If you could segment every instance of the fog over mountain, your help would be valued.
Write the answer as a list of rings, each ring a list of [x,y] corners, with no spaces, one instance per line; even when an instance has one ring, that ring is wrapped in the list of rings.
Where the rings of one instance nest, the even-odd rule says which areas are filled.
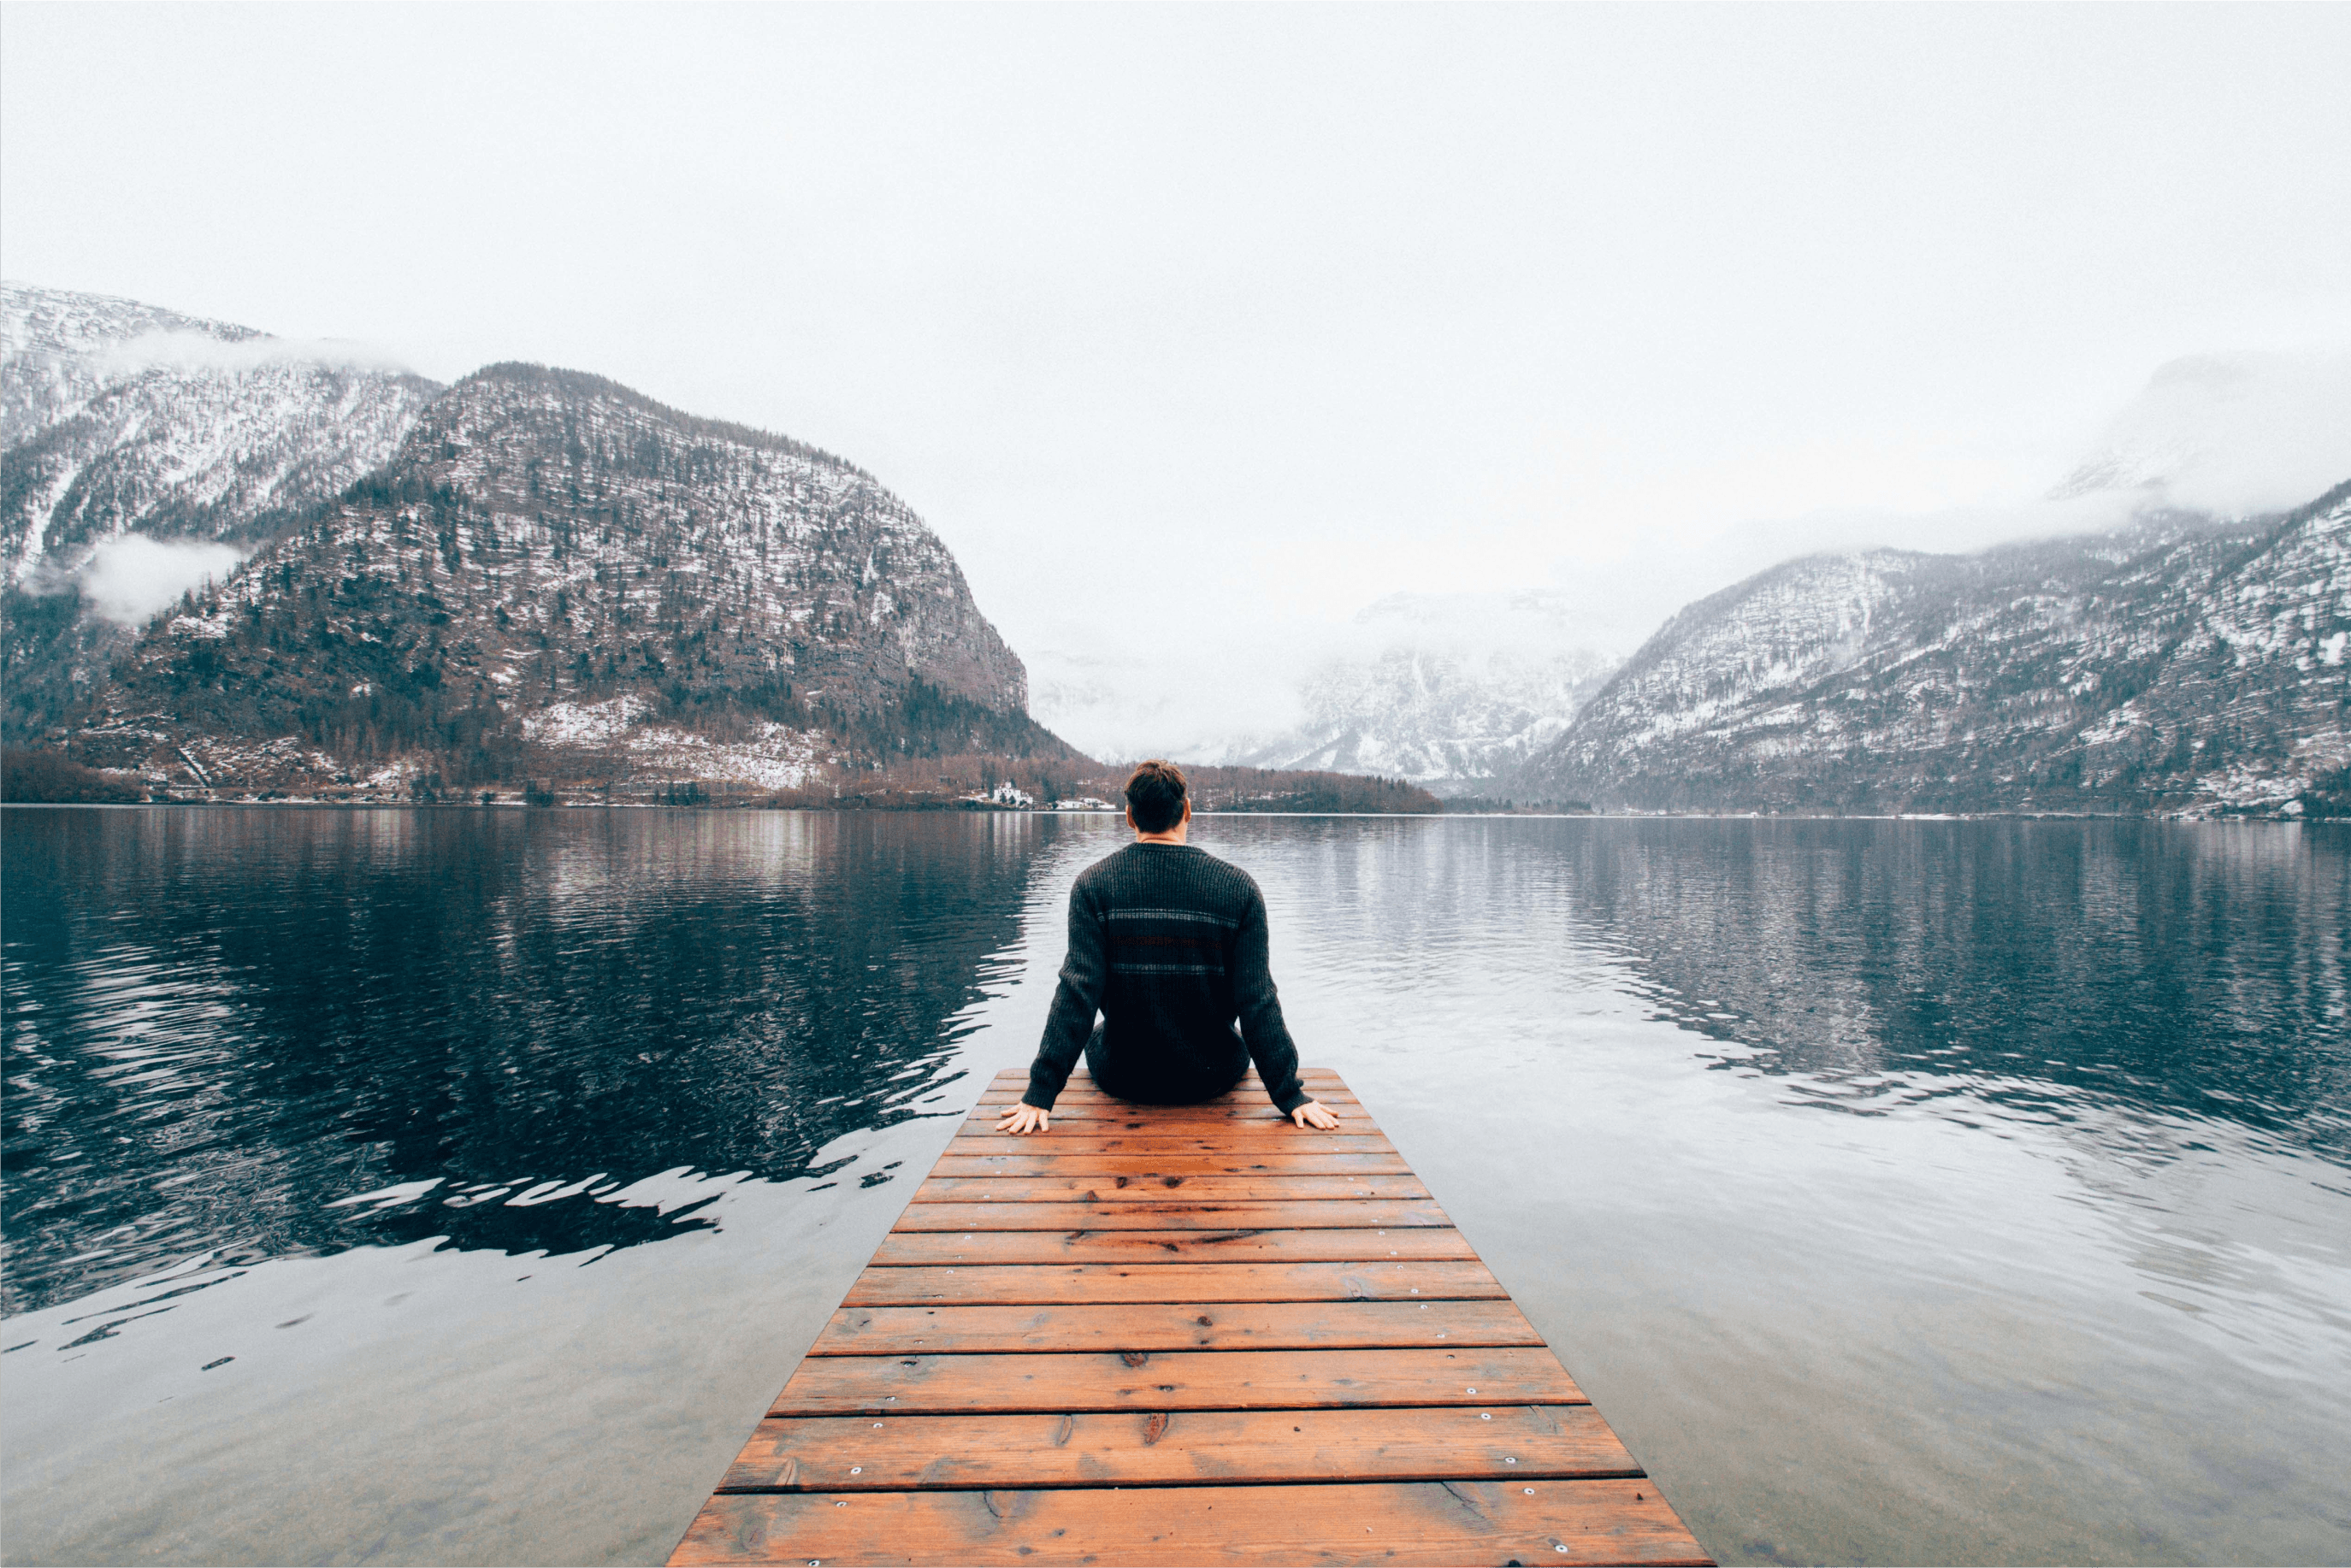
[[[1587,646],[1570,606],[1558,593],[1530,592],[1487,595],[1395,595],[1369,607],[1306,676],[1300,691],[1304,712],[1298,727],[1243,750],[1238,760],[1259,766],[1332,769],[1408,778],[1443,793],[1474,793],[1555,740],[1618,662]]]
[[[2172,361],[2158,369],[2145,389],[2117,414],[2077,467],[2053,490],[2052,499],[2128,495],[2138,504],[2159,504],[2228,517],[2289,509],[2351,474],[2351,353],[2298,355],[2240,352],[2197,355]]]
[[[1508,774],[1500,788],[1525,796],[1644,809],[1889,811],[2022,810],[2351,811],[2351,357],[2213,353],[2165,364],[2047,498],[1963,527],[2028,536],[1965,554],[1867,547],[1800,556],[1686,606],[1634,654],[1554,741]]]
[[[689,415],[593,375],[519,364],[491,366],[446,389],[380,366],[333,362],[256,333],[119,300],[9,286],[7,297],[6,610],[9,728],[152,789],[402,790],[414,779],[511,784],[526,776],[711,780],[772,791],[804,786],[830,768],[966,753],[1071,759],[1075,753],[1028,717],[1026,671],[975,604],[955,559],[921,519],[862,468],[792,439]]]
[[[218,569],[219,552],[190,551],[184,580],[165,587],[162,552],[105,557],[100,546],[124,533],[193,545],[249,542],[277,520],[329,497],[387,459],[442,386],[333,344],[290,343],[246,327],[193,317],[139,302],[11,282],[0,285],[0,570],[8,583],[39,592],[60,592],[97,569],[96,596],[120,607],[113,618],[135,620],[141,598],[170,597]]]
[[[1670,619],[1591,701],[1562,735],[1511,775],[1518,794],[1633,809],[1887,812],[2019,810],[2351,813],[2351,482],[2285,514],[2232,518],[2156,509],[2113,531],[1955,556],[1883,550],[1809,556],[1778,566],[1692,605]]]
[[[1446,793],[1506,794],[1638,805],[1714,807],[1804,801],[1838,809],[1931,799],[2019,804],[2022,787],[1940,784],[1907,793],[1860,768],[1847,794],[1740,790],[1661,738],[1733,711],[1855,666],[1913,597],[2050,591],[2061,619],[2085,613],[2075,601],[2122,563],[2169,544],[2188,551],[2170,566],[2192,574],[2211,552],[2246,548],[2281,516],[2351,472],[2351,356],[2218,352],[2168,362],[2109,421],[2046,493],[1935,515],[1862,513],[1755,524],[1687,557],[1669,579],[1712,593],[1671,617],[1614,685],[1604,679],[1626,660],[1592,624],[1595,589],[1391,596],[1342,628],[1268,628],[1244,658],[1221,662],[1213,652],[1163,686],[1172,664],[1107,660],[1086,680],[1057,682],[1040,695],[1058,725],[1118,756],[1159,750],[1206,760],[1356,768],[1408,776]],[[2329,742],[2299,731],[2303,759],[2262,784],[2167,784],[2175,803],[2283,803],[2325,769]],[[1705,695],[1674,698],[1671,720],[1651,710],[1660,658]],[[2151,603],[2137,592],[2107,608],[2116,635],[2139,637]],[[1608,697],[1564,753],[1562,739],[1604,685]],[[2307,606],[2319,648],[2329,611]],[[1969,636],[2007,637],[1988,620]]]
[[[366,357],[123,300],[7,285],[0,498],[10,728],[162,787],[208,787],[220,776],[311,788],[446,772],[452,780],[657,774],[790,790],[833,768],[955,754],[1075,758],[1056,728],[1095,754],[1374,774],[1460,793],[1666,809],[2330,809],[2351,756],[2344,672],[2351,594],[2342,492],[2276,504],[2316,475],[2351,476],[2351,358],[2216,353],[2165,364],[2044,496],[1946,516],[1848,516],[1767,528],[1686,561],[1677,576],[1694,589],[1741,572],[1740,554],[1816,529],[1863,535],[1855,545],[1802,553],[1692,600],[1626,657],[1594,633],[1593,587],[1389,593],[1342,625],[1272,618],[1242,636],[1174,617],[1041,651],[1037,680],[978,608],[951,552],[907,505],[855,464],[791,439],[688,415],[594,375],[510,363],[441,386]],[[1972,550],[1892,549],[1866,539],[1873,526],[1896,538],[1941,533]]]
[[[225,578],[270,528],[336,493],[389,458],[441,385],[335,345],[292,343],[244,326],[208,320],[135,301],[12,282],[0,285],[0,669],[6,670],[8,711],[20,721],[90,691],[140,625],[194,587]]]

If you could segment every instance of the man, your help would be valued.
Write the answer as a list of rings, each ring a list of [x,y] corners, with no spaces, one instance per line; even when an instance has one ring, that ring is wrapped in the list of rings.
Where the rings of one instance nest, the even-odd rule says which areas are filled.
[[[1004,1112],[998,1129],[1019,1137],[1050,1130],[1050,1111],[1081,1052],[1098,1085],[1115,1097],[1145,1103],[1181,1104],[1210,1099],[1229,1090],[1254,1060],[1270,1098],[1301,1127],[1329,1130],[1340,1125],[1332,1112],[1305,1094],[1270,971],[1266,912],[1260,891],[1248,873],[1186,843],[1191,815],[1186,779],[1174,763],[1155,760],[1138,765],[1126,785],[1127,816],[1137,841],[1081,873],[1071,893],[1069,952],[1023,1101]]]

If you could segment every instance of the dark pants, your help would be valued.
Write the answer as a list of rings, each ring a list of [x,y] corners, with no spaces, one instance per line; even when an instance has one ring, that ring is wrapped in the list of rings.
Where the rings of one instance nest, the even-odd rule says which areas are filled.
[[[1085,1046],[1086,1064],[1097,1085],[1115,1098],[1145,1104],[1163,1105],[1192,1104],[1213,1099],[1229,1091],[1248,1071],[1250,1060],[1237,1035],[1234,1041],[1236,1062],[1229,1072],[1204,1075],[1195,1068],[1176,1068],[1114,1058],[1106,1047],[1103,1023],[1098,1021]]]

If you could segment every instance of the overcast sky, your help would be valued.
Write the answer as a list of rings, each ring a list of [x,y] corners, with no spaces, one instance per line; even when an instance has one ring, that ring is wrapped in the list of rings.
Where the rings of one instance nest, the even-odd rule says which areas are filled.
[[[1345,618],[1386,593],[1549,586],[1577,597],[1599,642],[1627,648],[1676,605],[1795,549],[1824,543],[1977,544],[2060,479],[2160,363],[2194,351],[2351,349],[2351,7],[1348,7],[751,8],[9,6],[0,11],[0,271],[298,335],[363,338],[443,379],[510,357],[595,369],[692,410],[778,429],[852,456],[914,504],[959,555],[983,607],[1032,661],[1180,627],[1194,649]]]

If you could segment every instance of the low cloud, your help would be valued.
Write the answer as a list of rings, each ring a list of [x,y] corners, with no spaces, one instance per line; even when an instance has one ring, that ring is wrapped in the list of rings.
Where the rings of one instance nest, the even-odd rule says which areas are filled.
[[[342,368],[404,371],[409,368],[388,353],[360,342],[335,339],[295,339],[262,335],[229,340],[198,331],[181,330],[146,333],[97,349],[92,357],[111,374],[129,374],[153,368],[239,371],[277,365],[322,365]]]
[[[2158,494],[2169,504],[2226,514],[2283,509],[2307,501],[2351,476],[2351,353],[2287,354],[2241,352],[2193,356],[2161,366],[2142,393],[2116,417],[2087,460],[2054,492],[2060,498],[2127,489]]]
[[[160,540],[127,533],[99,545],[79,575],[79,587],[89,607],[99,616],[124,627],[138,628],[178,600],[183,593],[225,578],[244,559],[241,551],[216,542]]]

